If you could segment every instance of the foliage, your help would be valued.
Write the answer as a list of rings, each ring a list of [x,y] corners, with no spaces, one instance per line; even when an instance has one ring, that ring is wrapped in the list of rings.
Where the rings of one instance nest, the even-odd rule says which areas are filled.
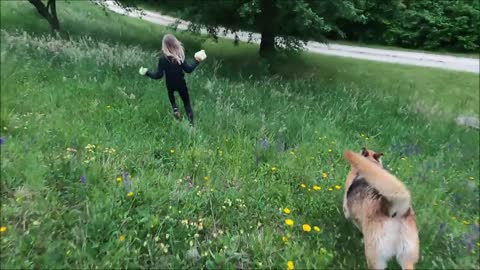
[[[197,25],[190,28],[198,30],[200,26],[206,28],[210,35],[216,38],[220,27],[224,27],[233,33],[243,30],[248,30],[260,33],[261,37],[260,51],[261,55],[268,54],[275,48],[297,50],[303,47],[305,41],[313,39],[326,41],[323,34],[332,31],[340,31],[335,22],[341,18],[354,20],[358,19],[357,11],[352,0],[332,1],[324,1],[306,0],[294,1],[258,0],[214,1],[215,8],[212,8],[212,2],[190,0],[173,2],[166,0],[157,2],[157,4],[184,11],[179,15]]]
[[[311,35],[307,35],[299,40],[312,39],[323,41],[327,38],[337,40],[346,39],[352,41],[359,41],[363,43],[378,44],[420,49],[456,51],[461,52],[478,52],[480,41],[480,2],[475,0],[423,0],[419,1],[397,0],[357,0],[353,1],[305,1],[294,4],[307,3],[312,11],[320,18],[315,22],[321,29],[311,29],[316,32]],[[176,16],[189,20],[191,15],[204,19],[202,13],[214,12],[206,5],[200,5],[197,0],[197,5],[204,8],[191,13],[182,12],[182,10],[188,10],[190,5],[184,1],[175,1],[163,0],[158,2],[135,0],[130,0],[153,9],[158,7],[163,11],[169,12]],[[247,24],[239,23],[236,14],[236,10],[230,12],[214,14],[220,18],[225,14],[226,24],[235,22],[239,29],[259,32],[258,28],[252,27],[254,20],[250,13],[246,13],[250,19]],[[303,23],[296,23],[295,18],[288,15],[279,18],[285,22],[282,26],[288,26],[292,21],[294,27]],[[218,23],[213,15],[209,20],[204,21],[205,25]],[[291,5],[293,1],[282,1],[282,5]],[[219,1],[229,3],[233,1]]]
[[[345,37],[330,33],[330,37],[345,38],[357,41],[421,49],[472,52],[478,51],[480,42],[480,5],[478,1],[472,0],[433,0],[411,1],[388,1],[368,0],[361,6],[363,19],[362,23],[349,20],[339,22],[339,27],[345,31]]]

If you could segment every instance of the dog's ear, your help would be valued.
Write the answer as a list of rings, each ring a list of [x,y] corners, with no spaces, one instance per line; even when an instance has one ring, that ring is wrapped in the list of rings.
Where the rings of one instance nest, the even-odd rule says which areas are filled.
[[[385,155],[382,153],[374,153],[373,156],[374,159],[378,161],[380,161],[380,159]]]
[[[369,153],[367,149],[365,148],[367,147],[363,147],[361,153],[362,156],[367,157],[369,156]]]

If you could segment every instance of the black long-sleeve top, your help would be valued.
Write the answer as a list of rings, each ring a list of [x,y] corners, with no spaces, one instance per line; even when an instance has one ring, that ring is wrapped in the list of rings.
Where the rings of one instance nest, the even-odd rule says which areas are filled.
[[[186,88],[186,83],[184,77],[184,72],[189,73],[193,72],[196,67],[198,66],[199,62],[195,60],[195,61],[191,66],[185,61],[180,65],[171,60],[164,56],[161,56],[159,60],[157,72],[153,72],[147,71],[146,76],[147,76],[153,79],[161,79],[165,73],[165,75],[167,88],[173,90],[177,90]]]

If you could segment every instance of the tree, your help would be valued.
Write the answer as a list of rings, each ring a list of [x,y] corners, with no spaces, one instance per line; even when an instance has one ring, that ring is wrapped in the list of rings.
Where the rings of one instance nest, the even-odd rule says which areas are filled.
[[[402,16],[401,11],[404,7],[403,0],[363,0],[357,2],[357,8],[361,9],[360,16],[360,20],[355,21],[344,19],[337,21],[337,25],[343,30],[340,36],[338,33],[329,33],[328,36],[335,39],[341,39],[345,38],[351,40],[355,40],[365,42],[385,43],[386,33],[394,22],[398,20]]]
[[[54,33],[58,33],[60,30],[60,23],[57,15],[56,4],[56,0],[46,0],[46,2],[41,0],[28,0],[37,10],[41,16],[47,20],[51,28]],[[116,3],[123,6],[127,11],[138,10],[131,4],[136,0],[122,0],[122,3],[118,0],[112,0]],[[96,3],[105,9],[105,2],[100,1]]]
[[[345,38],[349,40],[419,49],[461,51],[477,52],[480,46],[480,20],[480,1],[472,0],[360,0],[357,5],[361,10],[362,21],[341,20],[336,23],[345,31],[344,36],[340,36],[330,32],[327,36],[334,39]]]
[[[56,32],[60,31],[60,24],[57,16],[56,5],[56,0],[47,0],[46,5],[41,1],[43,0],[28,0],[37,10],[41,16],[45,18],[48,22],[52,30],[52,31]]]
[[[161,6],[167,5],[172,8],[183,10],[182,17],[192,22],[192,29],[206,28],[210,35],[216,38],[221,26],[235,34],[242,30],[257,32],[261,34],[260,51],[260,56],[267,56],[275,52],[275,48],[283,48],[297,50],[303,47],[306,41],[313,40],[325,41],[324,33],[340,30],[335,23],[341,18],[347,18],[351,20],[360,20],[360,10],[355,8],[355,3],[362,0],[231,0],[227,1],[221,0],[204,1],[192,0],[174,1],[160,0],[155,3]]]

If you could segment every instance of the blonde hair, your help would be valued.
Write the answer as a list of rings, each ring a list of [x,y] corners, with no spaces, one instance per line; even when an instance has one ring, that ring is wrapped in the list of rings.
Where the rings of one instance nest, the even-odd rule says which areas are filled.
[[[184,62],[185,58],[185,56],[184,49],[181,42],[177,40],[177,39],[174,35],[170,34],[166,34],[163,38],[162,43],[162,51],[164,55],[168,58],[169,57],[173,59],[176,63],[180,65]]]

